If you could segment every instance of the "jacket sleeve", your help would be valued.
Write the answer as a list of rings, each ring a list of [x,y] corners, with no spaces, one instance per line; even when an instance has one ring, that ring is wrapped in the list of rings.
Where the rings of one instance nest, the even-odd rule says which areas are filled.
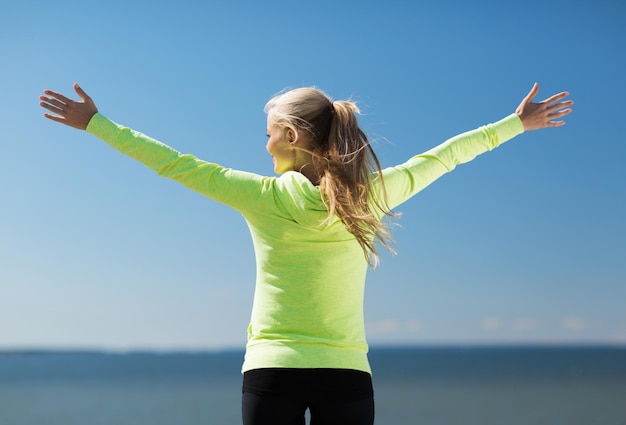
[[[241,212],[251,208],[259,197],[264,187],[269,184],[270,177],[265,177],[255,174],[229,169],[213,163],[203,161],[190,154],[183,154],[164,144],[141,133],[120,125],[97,113],[92,118],[87,127],[88,132],[103,140],[118,151],[142,163],[160,176],[169,178],[205,196],[232,207]]]
[[[477,156],[493,149],[523,132],[523,126],[519,117],[514,113],[496,122],[480,127],[474,130],[463,133],[448,140],[433,149],[413,157],[403,164],[382,171],[387,198],[387,208],[392,209],[406,201],[445,174],[455,169],[457,165],[469,162]],[[375,189],[379,192],[380,188]]]

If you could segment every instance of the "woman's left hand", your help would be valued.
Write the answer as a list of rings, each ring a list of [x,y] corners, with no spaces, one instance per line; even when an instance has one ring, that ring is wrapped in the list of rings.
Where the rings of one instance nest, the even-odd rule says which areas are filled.
[[[538,103],[532,103],[539,91],[539,86],[536,82],[528,95],[524,98],[516,110],[516,114],[520,117],[525,130],[534,130],[551,127],[559,127],[566,123],[561,120],[554,121],[572,112],[570,106],[574,104],[573,100],[560,101],[570,94],[567,92],[562,92],[554,95]]]

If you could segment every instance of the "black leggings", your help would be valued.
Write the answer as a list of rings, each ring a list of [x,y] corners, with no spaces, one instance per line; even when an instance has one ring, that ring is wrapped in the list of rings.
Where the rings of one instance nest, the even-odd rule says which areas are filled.
[[[243,425],[305,425],[305,410],[310,409],[311,425],[372,425],[374,421],[374,404],[372,383],[370,374],[360,371],[340,369],[301,369],[275,368],[253,370],[244,373],[242,408]]]

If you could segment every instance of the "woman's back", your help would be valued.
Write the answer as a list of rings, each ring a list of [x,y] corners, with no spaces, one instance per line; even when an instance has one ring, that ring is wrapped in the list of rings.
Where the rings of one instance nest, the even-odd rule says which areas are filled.
[[[367,351],[363,321],[363,296],[367,263],[360,246],[352,234],[348,232],[338,218],[321,225],[328,213],[317,187],[299,173],[291,172],[272,180],[254,207],[242,213],[249,225],[254,244],[257,267],[257,279],[253,309],[248,334],[249,339],[244,370],[274,366],[301,368],[347,367],[369,372],[366,355]]]

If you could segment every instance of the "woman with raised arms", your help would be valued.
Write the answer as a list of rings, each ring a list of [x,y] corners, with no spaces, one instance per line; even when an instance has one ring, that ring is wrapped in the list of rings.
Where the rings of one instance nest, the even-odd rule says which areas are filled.
[[[393,214],[393,209],[457,166],[495,148],[525,131],[564,125],[561,118],[570,113],[572,102],[566,92],[556,94],[541,102],[533,103],[540,87],[535,85],[513,113],[498,121],[454,137],[426,152],[408,159],[405,163],[383,169],[357,120],[358,106],[350,101],[335,101],[317,88],[298,88],[275,96],[266,104],[268,145],[278,177],[269,177],[231,169],[181,153],[154,139],[116,123],[99,113],[92,99],[76,83],[74,87],[80,102],[48,89],[39,99],[47,118],[91,133],[121,152],[141,162],[161,176],[170,178],[203,195],[234,208],[243,215],[250,229],[256,255],[256,286],[243,368],[243,389],[242,412],[244,425],[277,425],[304,424],[305,412],[309,408],[312,425],[372,425],[374,420],[374,401],[363,315],[364,286],[367,269],[378,264],[377,246],[390,247],[391,239],[384,216]]]

